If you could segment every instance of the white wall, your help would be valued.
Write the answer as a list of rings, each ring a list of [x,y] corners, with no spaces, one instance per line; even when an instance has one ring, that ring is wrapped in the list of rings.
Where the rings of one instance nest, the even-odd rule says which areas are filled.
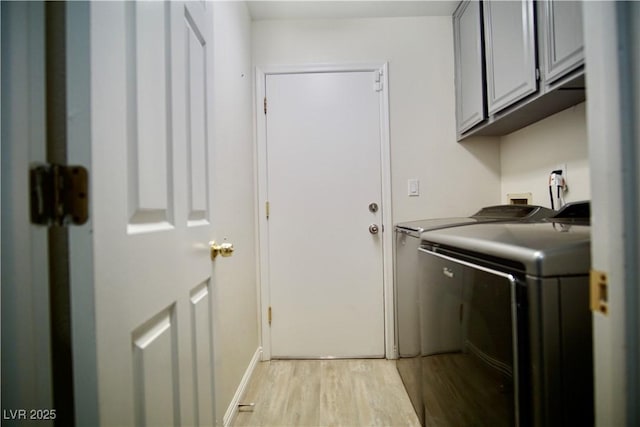
[[[213,2],[214,22],[214,61],[213,80],[215,97],[213,101],[214,121],[212,128],[215,144],[215,163],[213,168],[215,187],[212,192],[218,217],[214,219],[217,235],[211,237],[220,240],[226,237],[235,247],[235,252],[231,258],[217,258],[213,264],[214,274],[214,334],[216,413],[217,423],[222,426],[222,419],[259,344],[257,306],[254,192],[253,94],[252,89],[253,76],[251,64],[251,23],[245,2]]]
[[[325,20],[257,21],[253,23],[253,51],[254,65],[260,67],[302,64],[324,64],[389,62],[390,124],[392,169],[393,223],[423,218],[472,214],[480,205],[497,204],[500,200],[500,175],[499,146],[496,138],[477,139],[463,144],[456,143],[455,127],[454,72],[452,22],[451,17],[416,17]],[[407,181],[410,177],[420,179],[421,196],[407,197]]]
[[[532,203],[550,207],[548,184],[549,173],[561,164],[566,164],[568,189],[565,199],[567,202],[574,201],[587,200],[591,198],[585,109],[586,103],[581,103],[511,134],[501,137],[501,202],[507,203],[507,193],[532,193]]]

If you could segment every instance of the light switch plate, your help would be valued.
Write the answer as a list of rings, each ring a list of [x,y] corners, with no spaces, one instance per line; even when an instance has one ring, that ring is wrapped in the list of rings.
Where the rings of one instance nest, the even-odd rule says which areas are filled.
[[[419,180],[417,179],[409,179],[408,182],[408,196],[412,197],[419,196],[420,193],[419,188]]]

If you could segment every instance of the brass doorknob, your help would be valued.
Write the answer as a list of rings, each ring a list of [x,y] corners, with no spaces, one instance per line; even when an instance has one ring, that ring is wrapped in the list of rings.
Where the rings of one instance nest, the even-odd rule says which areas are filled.
[[[214,241],[209,242],[211,258],[213,261],[218,254],[224,257],[228,257],[232,255],[234,251],[233,244],[228,242],[223,242],[222,244],[218,244]]]

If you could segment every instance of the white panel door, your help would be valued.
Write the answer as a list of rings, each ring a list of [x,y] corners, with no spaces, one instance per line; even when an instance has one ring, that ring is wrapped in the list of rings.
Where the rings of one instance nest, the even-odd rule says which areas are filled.
[[[382,234],[371,234],[368,226],[381,223],[381,210],[370,212],[370,203],[381,204],[381,93],[374,89],[374,72],[328,72],[266,75],[267,117],[267,181],[270,210],[268,230],[270,301],[272,309],[271,342],[271,357],[384,357],[384,332]]]
[[[91,4],[91,103],[93,174],[92,179],[94,239],[96,324],[99,408],[101,425],[109,426],[214,425],[212,310],[212,267],[207,242],[213,238],[213,207],[210,193],[211,165],[211,89],[207,72],[211,58],[211,12],[205,2],[96,2]]]

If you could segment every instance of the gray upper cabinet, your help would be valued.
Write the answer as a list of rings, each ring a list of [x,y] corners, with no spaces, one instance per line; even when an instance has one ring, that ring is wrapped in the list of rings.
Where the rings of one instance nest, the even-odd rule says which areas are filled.
[[[541,32],[541,40],[544,45],[543,54],[545,84],[551,84],[582,65],[584,60],[583,45],[583,33],[581,4],[577,1],[544,1],[539,3],[539,28]]]
[[[482,121],[486,118],[486,112],[484,100],[484,81],[481,7],[481,3],[477,1],[463,1],[453,15],[455,66],[457,128],[459,134],[469,129]]]
[[[536,62],[536,43],[534,23],[534,6],[532,0],[520,1],[483,1],[486,65],[487,93],[488,114],[494,114],[537,91]]]
[[[498,136],[508,134],[585,100],[582,13],[581,1],[547,0],[535,2],[531,0],[484,0],[463,0],[453,14],[457,133],[459,141],[471,136]]]

